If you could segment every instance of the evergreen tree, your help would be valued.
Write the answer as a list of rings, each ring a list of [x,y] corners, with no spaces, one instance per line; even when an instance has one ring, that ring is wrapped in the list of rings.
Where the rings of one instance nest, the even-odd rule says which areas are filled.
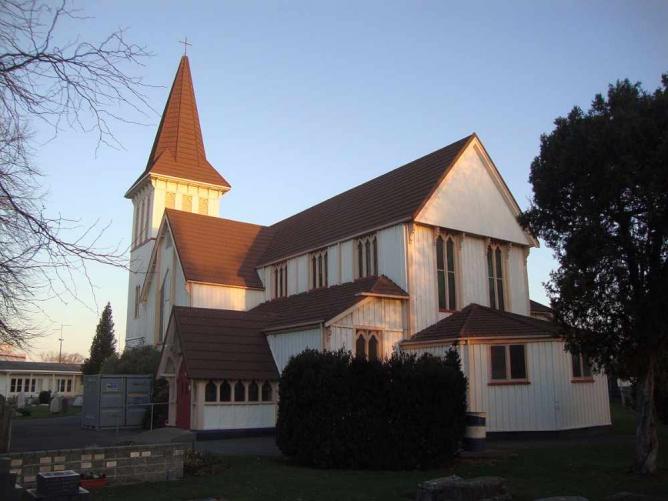
[[[650,94],[627,80],[609,86],[607,98],[597,95],[587,113],[576,107],[566,117],[555,120],[555,130],[541,138],[540,154],[531,165],[531,178],[534,194],[531,208],[521,216],[521,221],[552,248],[559,263],[559,269],[552,273],[548,291],[558,321],[566,330],[569,350],[587,355],[597,366],[637,382],[637,420],[635,469],[641,473],[653,473],[657,470],[658,440],[654,394],[662,362],[668,358],[668,213],[668,75],[664,75],[661,88]]]
[[[114,323],[112,317],[111,303],[107,303],[103,311],[99,322],[96,329],[96,333],[92,341],[89,358],[85,360],[82,369],[83,374],[98,374],[105,359],[116,354],[116,341],[114,333]]]

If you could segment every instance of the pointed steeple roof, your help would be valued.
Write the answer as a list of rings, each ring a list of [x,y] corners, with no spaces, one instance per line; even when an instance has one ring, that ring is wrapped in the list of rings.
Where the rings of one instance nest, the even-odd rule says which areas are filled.
[[[156,135],[145,170],[129,190],[127,196],[147,174],[152,173],[218,186],[229,189],[230,185],[207,160],[205,152],[188,58],[185,54],[181,59]]]

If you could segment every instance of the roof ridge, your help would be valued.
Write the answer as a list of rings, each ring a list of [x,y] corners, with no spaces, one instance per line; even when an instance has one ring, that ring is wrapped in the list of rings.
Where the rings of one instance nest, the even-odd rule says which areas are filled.
[[[415,210],[419,208],[471,141],[476,135],[470,134],[447,145],[330,197],[270,225],[276,232],[272,243],[261,257],[259,264],[274,262],[347,239],[380,228],[413,220]],[[400,201],[388,204],[387,198],[398,194]],[[368,217],[360,218],[358,213],[365,213]],[[326,224],[321,223],[326,218]]]
[[[398,166],[386,172],[361,183],[351,187],[311,206],[304,209],[281,220],[277,221],[269,226],[271,227],[275,226],[301,214],[324,204],[343,195],[361,188],[370,183],[392,174],[399,170],[419,161],[427,159],[428,157],[436,155],[462,141],[467,141],[476,135],[472,133],[449,144]]]

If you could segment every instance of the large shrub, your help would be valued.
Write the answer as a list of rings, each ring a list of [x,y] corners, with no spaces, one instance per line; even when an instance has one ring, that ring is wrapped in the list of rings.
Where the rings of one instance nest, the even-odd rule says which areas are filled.
[[[292,358],[284,370],[280,381],[277,429],[277,443],[282,452],[302,464],[320,467],[389,469],[427,468],[441,464],[453,456],[463,435],[466,406],[466,381],[461,371],[457,353],[452,351],[443,359],[428,355],[418,356],[398,354],[383,362],[352,358],[348,352],[322,352],[308,350]]]

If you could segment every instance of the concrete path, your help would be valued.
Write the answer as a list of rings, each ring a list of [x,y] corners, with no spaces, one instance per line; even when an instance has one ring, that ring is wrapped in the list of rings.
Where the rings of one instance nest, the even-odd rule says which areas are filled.
[[[10,448],[11,452],[80,448],[90,446],[109,446],[125,441],[132,441],[142,430],[96,431],[81,428],[81,420],[80,416],[57,417],[26,419],[16,419],[12,421],[12,434]]]
[[[41,450],[51,450],[128,444],[149,444],[175,442],[194,443],[194,437],[191,432],[173,428],[163,428],[150,431],[140,430],[108,430],[98,431],[80,428],[80,416],[59,417],[13,420],[12,431],[11,452],[19,452]],[[281,454],[275,444],[273,436],[265,436],[201,441],[195,443],[195,449],[226,455],[280,456]]]

